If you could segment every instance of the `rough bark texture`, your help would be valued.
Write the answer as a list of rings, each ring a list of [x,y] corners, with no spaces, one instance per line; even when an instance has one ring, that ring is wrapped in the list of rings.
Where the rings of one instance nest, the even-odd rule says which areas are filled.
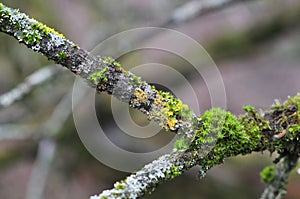
[[[74,73],[80,76],[100,92],[104,91],[115,96],[122,101],[146,114],[150,120],[156,121],[165,129],[183,135],[177,140],[173,153],[165,155],[147,165],[141,170],[122,181],[116,183],[114,188],[91,198],[137,198],[154,190],[159,183],[179,175],[184,171],[196,165],[202,165],[201,173],[202,177],[208,169],[224,162],[225,158],[243,154],[249,154],[255,151],[277,151],[280,155],[279,159],[286,157],[293,157],[293,163],[298,159],[300,150],[299,146],[299,137],[300,127],[299,123],[300,105],[300,95],[290,98],[283,104],[276,103],[269,111],[262,112],[249,106],[244,108],[246,113],[238,118],[230,113],[219,109],[211,109],[202,116],[198,117],[185,105],[178,99],[167,93],[159,91],[136,76],[122,69],[120,64],[110,57],[95,57],[79,47],[59,33],[22,13],[17,10],[9,8],[0,3],[0,31],[10,35],[33,50],[41,53],[48,58],[64,66]],[[285,169],[286,174],[292,169],[294,164]]]
[[[274,176],[271,175],[272,179],[270,180],[268,185],[266,189],[264,191],[260,199],[281,199],[285,194],[286,196],[286,191],[285,187],[288,182],[288,177],[290,173],[295,167],[297,165],[298,157],[297,155],[287,155],[283,160],[276,165],[276,169],[273,174]]]
[[[158,121],[159,125],[168,130],[185,133],[187,137],[191,136],[198,122],[196,116],[189,110],[187,105],[182,104],[180,100],[165,92],[159,92],[152,86],[143,81],[138,77],[133,74],[122,69],[119,63],[110,57],[101,57],[92,55],[65,38],[62,34],[58,33],[52,29],[20,12],[16,9],[12,9],[0,4],[0,25],[1,31],[15,37],[19,42],[24,44],[33,50],[41,53],[49,59],[64,66],[74,73],[80,76],[88,82],[91,86],[96,88],[100,92],[104,91],[115,96],[122,101],[128,103],[132,107],[144,112],[150,120]]]

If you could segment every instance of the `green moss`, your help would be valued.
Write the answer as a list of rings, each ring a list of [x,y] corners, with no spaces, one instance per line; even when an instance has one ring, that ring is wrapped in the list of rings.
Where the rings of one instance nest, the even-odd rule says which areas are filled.
[[[100,71],[92,73],[88,78],[90,80],[92,80],[95,85],[99,84],[100,80],[104,82],[107,82],[108,80],[108,78],[103,74],[108,71],[108,67],[106,67]]]
[[[0,5],[0,11],[4,9],[4,6],[1,2]]]
[[[21,26],[20,25],[16,23],[16,24],[13,25],[13,28],[16,30],[20,30]]]
[[[39,43],[42,38],[40,34],[39,34],[34,31],[30,31],[32,32],[24,33],[24,34],[20,36],[21,41],[23,41],[27,44],[33,46]]]
[[[115,61],[114,60],[113,65],[117,67],[121,67],[121,64],[119,62]]]
[[[121,182],[118,182],[115,184],[115,188],[118,190],[124,190],[126,187],[126,185]]]
[[[58,57],[60,60],[63,60],[67,58],[68,57],[66,53],[64,51],[60,51]]]
[[[102,80],[103,82],[107,82],[108,80],[108,78],[107,77],[103,77]]]
[[[289,151],[292,153],[300,153],[300,151],[299,147],[297,147],[299,142],[300,136],[300,113],[299,109],[300,105],[300,96],[298,93],[297,95],[293,97],[289,97],[288,100],[281,104],[278,102],[275,104],[277,105],[272,107],[273,111],[273,117],[278,119],[270,125],[278,127],[276,133],[278,137],[277,138],[275,143],[281,148],[285,148],[285,150]]]
[[[268,113],[263,114],[252,107],[248,106],[244,108],[247,113],[238,118],[230,113],[220,109],[212,109],[204,113],[200,118],[202,124],[196,134],[194,139],[189,148],[203,154],[207,154],[204,160],[202,160],[201,165],[210,168],[223,162],[225,158],[240,155],[248,154],[254,151],[263,151],[267,149],[271,152],[277,150],[280,154],[285,148],[284,153],[289,152],[295,154],[300,153],[299,147],[300,131],[299,111],[298,107],[300,103],[299,93],[297,96],[290,98],[283,104],[279,105]],[[274,140],[274,137],[277,133],[282,134],[278,139]]]
[[[103,62],[106,64],[113,64],[113,63],[115,60],[111,57],[102,57]]]
[[[141,77],[140,77],[133,75],[132,77],[135,82],[140,82],[141,81]]]
[[[275,166],[268,166],[267,168],[266,166],[260,174],[262,181],[267,182],[265,183],[270,183],[274,180],[275,176]]]
[[[291,137],[289,138],[293,139],[298,136],[300,135],[300,125],[291,125],[288,129],[289,136],[288,134],[287,137]]]
[[[1,27],[1,31],[8,32],[14,31],[14,37],[18,39],[19,42],[23,42],[29,47],[38,52],[42,47],[38,45],[45,36],[51,33],[56,35],[50,37],[52,38],[48,38],[49,40],[47,45],[49,47],[53,45],[60,45],[65,41],[61,40],[65,37],[53,29],[48,27],[32,18],[30,18],[22,13],[15,9],[8,8],[1,4],[1,10],[0,10],[2,17],[1,21],[9,25]],[[61,36],[63,38],[57,38]]]
[[[244,105],[243,110],[247,112],[252,113],[255,111],[255,108],[251,106],[245,106]]]
[[[102,57],[102,59],[105,64],[112,65],[119,68],[120,66],[121,68],[121,64],[111,57]]]
[[[212,142],[212,139],[224,138],[225,131],[224,133],[223,131],[223,127],[224,125],[226,112],[221,109],[215,108],[205,112],[200,118],[202,122],[202,126],[197,131],[197,140],[195,140],[197,145],[200,145],[205,143]]]
[[[106,196],[101,196],[101,199],[108,199],[108,197]]]
[[[177,166],[171,166],[170,171],[170,173],[166,174],[170,176],[166,176],[172,179],[176,177],[177,176],[178,176],[182,173]]]
[[[65,38],[63,34],[59,33],[52,28],[49,27],[40,22],[35,22],[37,23],[33,23],[31,26],[31,27],[33,30],[37,30],[41,34],[50,35],[48,34],[52,33],[63,38]]]
[[[193,111],[189,109],[188,105],[184,104],[182,104],[182,106],[180,110],[180,114],[184,117],[182,118],[190,118],[192,116],[193,112]]]
[[[202,166],[205,166],[206,168],[210,168],[223,162],[226,157],[230,157],[239,154],[246,154],[250,152],[257,147],[255,143],[260,143],[260,139],[249,133],[248,130],[252,128],[253,126],[246,127],[241,121],[237,119],[237,117],[230,113],[218,108],[214,108],[210,110],[205,112],[200,118],[202,124],[196,132],[195,138],[191,145],[191,147],[197,150],[202,154],[208,154],[206,159],[203,161]],[[260,134],[260,131],[255,133]]]
[[[189,148],[189,140],[186,138],[180,138],[175,142],[174,147],[178,150],[185,150]]]

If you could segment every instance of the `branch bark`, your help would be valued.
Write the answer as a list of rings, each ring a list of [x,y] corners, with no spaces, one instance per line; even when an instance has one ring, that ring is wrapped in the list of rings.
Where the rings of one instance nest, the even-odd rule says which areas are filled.
[[[15,9],[12,9],[0,4],[0,15],[1,13],[0,24],[1,32],[7,33],[17,39],[20,43],[24,43],[29,48],[40,53],[59,64],[63,65],[75,74],[80,76],[88,82],[90,86],[94,87],[100,92],[104,91],[127,103],[132,107],[141,111],[147,115],[149,120],[157,121],[159,125],[168,130],[175,132],[181,132],[185,133],[187,137],[190,137],[198,122],[196,115],[189,110],[187,105],[182,104],[180,100],[165,92],[159,92],[152,86],[143,81],[138,77],[133,74],[122,69],[119,63],[110,57],[104,57],[94,56],[82,49],[72,42],[68,40],[61,34],[22,13]]]
[[[282,161],[280,161],[276,167],[276,169],[274,172],[274,176],[272,180],[269,183],[267,187],[264,191],[260,199],[281,199],[287,193],[286,190],[285,186],[287,185],[290,172],[296,167],[298,160],[298,156],[292,155],[286,155],[288,156],[284,157]]]
[[[196,17],[212,11],[220,9],[230,5],[234,3],[245,2],[250,0],[201,0],[194,0],[188,2],[177,8],[170,19],[166,24],[176,24],[188,21],[189,20],[193,19]]]
[[[58,68],[57,68],[52,65],[41,68],[32,74],[27,77],[24,82],[23,82],[10,91],[1,95],[0,96],[0,107],[7,107],[11,105],[15,102],[22,99],[25,95],[29,93],[33,88],[44,83],[52,78],[59,72]]]
[[[104,192],[98,196],[92,198],[136,198],[153,191],[158,184],[166,180],[174,178],[186,170],[196,165],[202,165],[201,173],[204,174],[209,169],[224,162],[225,158],[240,155],[249,154],[256,151],[277,151],[283,157],[291,155],[298,158],[300,153],[299,140],[300,124],[299,119],[300,95],[290,98],[284,104],[276,104],[268,111],[262,112],[249,106],[245,108],[246,113],[238,118],[230,113],[219,109],[208,110],[203,116],[198,117],[185,105],[178,99],[168,93],[159,91],[133,74],[124,70],[119,63],[109,57],[100,57],[94,56],[85,51],[56,31],[18,11],[0,4],[0,31],[12,36],[32,50],[39,52],[48,58],[64,66],[87,81],[89,85],[95,88],[100,92],[104,91],[115,96],[120,100],[141,111],[147,115],[149,120],[157,121],[164,129],[183,135],[176,143],[173,153],[165,155],[147,165],[138,172],[115,184],[115,188]]]

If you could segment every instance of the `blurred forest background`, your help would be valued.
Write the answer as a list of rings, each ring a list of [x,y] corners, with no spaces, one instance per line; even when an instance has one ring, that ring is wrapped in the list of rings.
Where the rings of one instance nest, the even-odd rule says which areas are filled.
[[[182,0],[150,1],[126,0],[88,0],[84,1],[74,0],[28,0],[24,1],[10,0],[1,1],[8,6],[17,8],[62,33],[68,38],[87,50],[93,49],[96,44],[117,33],[133,28],[152,26],[163,26],[177,30],[197,40],[207,51],[216,63],[224,81],[227,98],[227,109],[235,114],[241,114],[243,105],[251,105],[267,110],[276,98],[282,101],[300,91],[300,2],[296,0],[275,0],[253,1],[235,4],[224,9],[214,11],[181,23],[167,23],[176,9],[187,2]],[[52,67],[53,76],[49,81],[36,87],[22,99],[7,107],[0,107],[0,198],[16,199],[37,197],[43,190],[43,197],[61,199],[69,198],[78,199],[86,198],[111,187],[116,180],[124,179],[128,173],[115,170],[102,164],[89,153],[81,142],[74,126],[71,110],[71,99],[69,94],[72,89],[75,77],[68,71],[54,65],[41,55],[33,52],[7,35],[0,34],[0,95],[9,91],[25,80],[29,75],[42,68]],[[144,198],[171,198],[176,199],[187,198],[191,199],[232,198],[248,199],[259,198],[265,186],[260,179],[259,172],[267,165],[271,164],[276,154],[270,158],[270,154],[253,154],[249,156],[227,159],[224,165],[210,170],[205,178],[197,181],[197,167],[171,181],[163,184],[151,195]],[[187,77],[195,90],[199,99],[201,113],[211,107],[209,93],[201,77],[195,76],[186,62],[180,61],[169,54],[149,50],[135,52],[119,59],[123,65],[137,65],[156,61],[175,68]],[[102,123],[109,129],[108,134],[118,131],[110,112],[110,96],[103,94],[96,96],[96,108]],[[165,143],[157,138],[143,140],[141,146],[132,145],[138,142],[119,136],[123,140],[115,140],[125,148],[136,147],[145,150],[157,149],[157,142]],[[288,192],[287,199],[300,198],[300,176],[294,171],[287,186]],[[132,118],[140,125],[148,124],[144,115],[131,110]],[[150,42],[160,35],[155,35],[139,42]],[[149,73],[145,80],[151,81],[157,75]],[[65,113],[57,122],[54,118],[61,112]],[[176,86],[176,80],[172,80],[172,76],[164,75],[172,81]],[[169,135],[161,138],[168,141]],[[47,138],[51,134],[51,139]]]

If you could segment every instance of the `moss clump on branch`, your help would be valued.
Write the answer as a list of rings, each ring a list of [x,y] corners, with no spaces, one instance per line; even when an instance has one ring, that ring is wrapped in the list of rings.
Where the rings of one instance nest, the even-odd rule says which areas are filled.
[[[166,177],[172,179],[176,177],[177,176],[178,176],[182,173],[177,166],[171,166],[170,171],[171,172],[166,174],[171,176],[170,177]]]
[[[120,64],[109,57],[100,58],[92,55],[67,40],[63,36],[40,24],[17,10],[8,8],[0,4],[0,23],[1,31],[13,36],[21,42],[26,44],[30,48],[43,54],[56,62],[61,64],[90,82],[99,91],[105,91],[110,94],[138,109],[148,115],[148,119],[156,121],[167,130],[175,132],[185,133],[187,140],[182,139],[176,143],[179,151],[166,155],[146,166],[140,171],[126,179],[126,186],[117,186],[117,194],[122,193],[136,197],[148,192],[157,186],[161,181],[175,177],[196,164],[202,165],[204,171],[223,162],[225,158],[242,154],[248,154],[255,151],[277,151],[283,157],[290,154],[299,156],[300,152],[299,142],[300,138],[299,110],[300,96],[290,98],[283,104],[275,104],[270,112],[262,113],[249,106],[245,108],[246,114],[238,118],[230,113],[220,109],[214,109],[207,111],[202,117],[196,117],[184,104],[169,93],[155,90],[156,89],[129,72],[125,72],[120,66]],[[107,194],[114,196],[115,191],[108,191]],[[191,137],[193,142],[188,142]]]
[[[60,51],[58,57],[60,60],[66,59],[68,57],[68,53],[67,55],[64,51]]]
[[[214,108],[210,110],[205,112],[203,116],[199,117],[202,124],[198,130],[197,130],[195,138],[192,144],[192,149],[198,151],[199,155],[203,156],[201,164],[204,167],[208,169],[223,162],[226,157],[230,157],[239,154],[245,154],[249,152],[253,147],[250,142],[251,138],[245,129],[244,125],[238,120],[236,116],[232,115],[231,113],[218,108]]]
[[[105,64],[112,65],[116,67],[121,67],[121,64],[114,59],[115,58],[109,57],[102,57],[102,59]]]
[[[95,85],[99,84],[100,81],[105,82],[109,81],[108,80],[108,79],[105,75],[105,74],[108,70],[108,67],[105,67],[105,68],[99,71],[93,72],[88,78],[88,79],[93,81]]]
[[[174,148],[177,150],[185,150],[189,148],[189,146],[190,142],[188,138],[183,138],[185,137],[177,139],[174,145]]]
[[[96,87],[100,90],[99,91],[105,90],[106,86],[108,86],[104,84],[107,83],[110,79],[112,82],[119,81],[113,77],[115,72],[124,72],[119,62],[115,61],[116,60],[111,57],[99,57],[99,58],[104,64],[103,66],[100,64],[98,64],[103,67],[101,67],[98,66],[89,72],[90,73],[87,78],[87,79],[92,81],[93,85],[98,86]]]
[[[268,166],[267,168],[266,166],[260,174],[262,181],[267,182],[265,183],[270,183],[274,180],[275,176],[275,166]]]
[[[100,57],[91,55],[86,51],[80,48],[72,42],[64,38],[64,36],[31,18],[15,9],[13,9],[3,6],[3,10],[1,11],[0,22],[1,31],[15,37],[17,40],[33,50],[41,53],[50,59],[54,60],[56,63],[61,64],[77,75],[87,80],[90,85],[96,88],[98,92],[104,91],[115,96],[122,101],[129,103],[130,106],[138,109],[147,115],[149,120],[157,121],[164,129],[176,132],[181,132],[191,137],[197,126],[197,117],[179,100],[168,93],[163,92],[159,92],[141,79],[133,74],[122,69],[120,64],[111,57]],[[146,98],[145,103],[140,101],[136,94],[142,94],[134,91],[139,89],[145,93]]]
[[[200,156],[201,165],[208,169],[223,162],[225,158],[235,156],[240,154],[243,155],[253,152],[263,151],[267,150],[271,152],[277,151],[280,155],[280,157],[284,157],[287,154],[300,154],[300,146],[299,142],[300,138],[300,123],[299,118],[300,96],[299,94],[294,97],[290,97],[287,101],[282,104],[275,104],[270,111],[264,113],[249,106],[244,107],[246,114],[242,115],[238,118],[229,112],[216,108],[206,111],[203,116],[199,117],[202,124],[197,132],[189,150],[197,150]]]

